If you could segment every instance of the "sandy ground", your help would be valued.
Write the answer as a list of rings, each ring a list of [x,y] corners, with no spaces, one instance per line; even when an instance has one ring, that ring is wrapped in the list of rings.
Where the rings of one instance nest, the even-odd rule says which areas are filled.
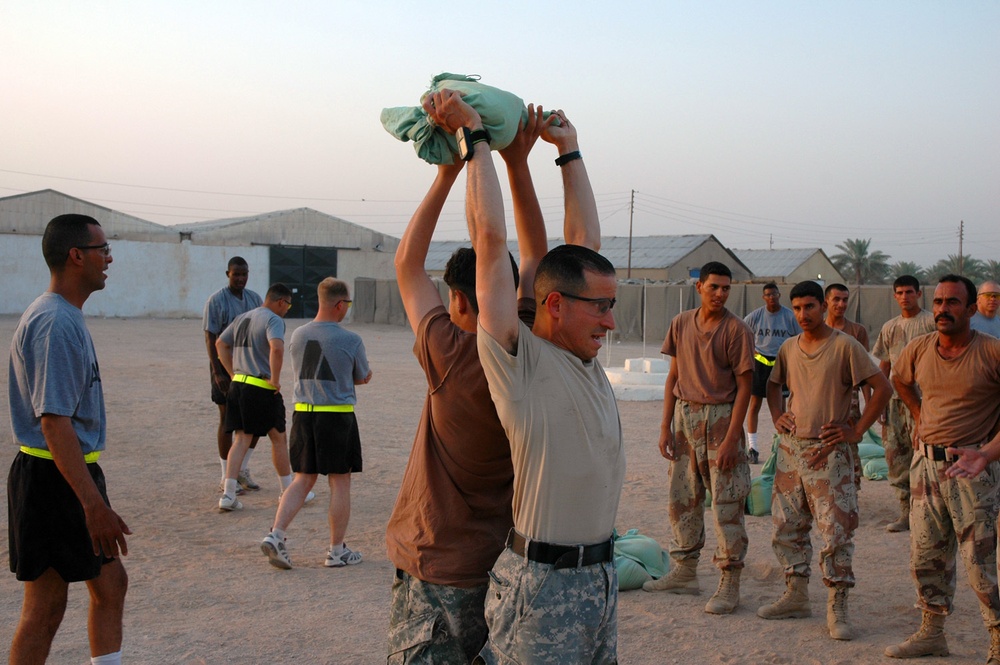
[[[133,530],[125,563],[131,580],[126,611],[124,653],[130,663],[384,663],[392,566],[385,556],[384,531],[406,462],[425,389],[423,377],[411,352],[413,337],[408,328],[372,325],[354,327],[364,338],[375,374],[371,385],[360,387],[358,412],[366,463],[365,473],[355,477],[349,544],[366,555],[362,565],[335,570],[322,567],[328,536],[325,506],[330,490],[318,483],[319,499],[302,510],[288,534],[293,571],[271,568],[257,546],[270,527],[277,503],[278,481],[269,462],[269,444],[262,443],[251,465],[262,491],[243,497],[245,510],[227,515],[217,512],[219,470],[214,435],[218,412],[209,399],[205,353],[199,320],[89,320],[100,360],[109,416],[109,448],[101,462],[108,477],[110,500]],[[815,574],[811,586],[814,617],[800,620],[767,622],[755,616],[757,606],[774,600],[783,590],[782,573],[770,549],[771,518],[747,516],[750,545],[740,607],[730,616],[706,615],[702,609],[718,580],[709,560],[715,541],[710,529],[701,567],[702,595],[678,596],[632,591],[619,596],[619,653],[621,664],[699,663],[892,663],[881,655],[884,647],[908,636],[920,621],[908,567],[908,537],[884,532],[898,505],[887,482],[863,482],[855,561],[858,585],[850,597],[850,615],[858,635],[852,642],[833,642],[825,632],[825,590]],[[656,449],[661,402],[622,402],[620,406],[628,457],[628,470],[618,517],[619,531],[637,528],[668,546],[670,531],[665,512],[666,463]],[[953,615],[947,625],[953,663],[983,663],[989,640],[962,572]],[[85,586],[72,586],[69,606],[50,658],[51,663],[87,663]],[[0,649],[6,649],[20,613],[21,586],[9,573],[0,579]],[[610,367],[642,354],[642,344],[612,345]],[[0,435],[5,464],[15,453],[5,409]],[[7,345],[17,321],[13,317],[1,317],[0,338]],[[0,385],[5,403],[7,380]]]

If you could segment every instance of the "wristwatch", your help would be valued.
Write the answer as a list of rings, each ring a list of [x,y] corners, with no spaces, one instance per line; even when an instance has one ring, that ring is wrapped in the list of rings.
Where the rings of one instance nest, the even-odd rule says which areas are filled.
[[[475,143],[482,141],[490,142],[491,138],[488,131],[485,128],[473,131],[466,127],[460,127],[456,132],[456,138],[458,146],[460,159],[467,161],[471,159],[473,154],[472,147]]]

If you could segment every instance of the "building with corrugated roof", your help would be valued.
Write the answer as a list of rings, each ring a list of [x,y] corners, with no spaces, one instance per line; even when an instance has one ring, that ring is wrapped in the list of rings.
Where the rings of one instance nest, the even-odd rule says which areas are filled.
[[[771,282],[793,284],[807,280],[816,281],[824,285],[844,281],[843,277],[822,249],[816,248],[801,248],[797,249],[733,249],[734,254],[749,268],[753,275],[752,282],[763,283]]]

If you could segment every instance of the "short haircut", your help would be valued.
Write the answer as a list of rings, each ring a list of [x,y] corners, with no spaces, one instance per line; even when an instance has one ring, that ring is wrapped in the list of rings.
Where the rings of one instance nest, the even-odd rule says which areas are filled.
[[[555,291],[577,293],[586,288],[586,280],[585,271],[590,271],[600,275],[617,275],[613,264],[594,250],[582,246],[564,244],[552,249],[541,260],[536,272],[534,289],[536,300],[540,302],[550,293]]]
[[[828,297],[831,291],[837,290],[838,291],[845,291],[849,293],[849,289],[846,285],[839,283],[834,283],[827,285],[824,291],[824,296]]]
[[[271,302],[285,298],[290,298],[294,295],[289,287],[282,283],[278,282],[279,283],[272,284],[267,291],[264,299]]]
[[[229,261],[227,265],[227,271],[235,266],[244,267],[248,268],[248,263],[243,257],[239,256],[233,256]]]
[[[771,289],[778,290],[778,285],[774,282],[767,282],[763,287],[762,292],[766,292],[766,291]]]
[[[948,274],[943,276],[939,279],[939,283],[960,283],[964,284],[967,291],[967,296],[966,305],[969,306],[976,303],[977,295],[977,290],[975,284],[967,277],[954,274]]]
[[[698,281],[703,282],[711,275],[717,275],[728,278],[732,281],[732,273],[728,266],[720,262],[715,261],[711,261],[701,267]]]
[[[811,280],[807,280],[798,283],[793,287],[789,295],[789,299],[793,301],[798,298],[810,297],[814,297],[821,303],[825,301],[823,289],[819,284]]]
[[[447,262],[443,279],[452,291],[460,292],[465,295],[474,312],[478,314],[479,310],[476,292],[476,255],[472,248],[463,247],[455,251]],[[513,275],[515,290],[519,284],[519,275],[518,268],[512,255],[508,252]]]
[[[54,217],[47,225],[42,240],[42,254],[50,270],[60,270],[65,266],[71,249],[89,245],[91,240],[91,226],[101,226],[97,220],[89,216],[78,214],[65,214]]]
[[[917,292],[921,291],[921,286],[919,280],[915,277],[911,275],[901,275],[894,280],[893,285],[893,292],[896,288],[905,287],[913,287]]]
[[[349,291],[348,286],[345,282],[331,276],[323,279],[318,285],[317,290],[318,297],[321,302],[331,302],[337,300],[349,298]]]

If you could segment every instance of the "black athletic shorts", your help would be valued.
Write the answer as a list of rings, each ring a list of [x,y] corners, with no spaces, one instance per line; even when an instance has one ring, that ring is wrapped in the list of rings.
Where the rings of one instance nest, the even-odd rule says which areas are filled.
[[[360,473],[363,469],[361,445],[357,421],[354,412],[301,412],[297,411],[293,413],[290,437],[290,458],[292,470],[298,473],[329,475],[328,474]]]
[[[774,365],[767,365],[755,357],[752,384],[751,394],[757,397],[766,399],[766,393],[768,381]],[[774,360],[772,357],[768,360]]]
[[[59,471],[54,461],[18,452],[11,466],[7,483],[9,547],[10,569],[19,581],[35,581],[51,567],[68,583],[90,580],[100,575],[102,565],[114,559],[94,554],[92,540],[86,525],[84,510],[76,495]],[[87,468],[105,502],[109,505],[104,474],[97,463],[90,463]]]
[[[285,408],[281,394],[274,391],[249,384],[235,381],[231,383],[227,396],[225,423],[225,432],[243,431],[254,436],[266,436],[272,428],[283,433],[286,428]]]

